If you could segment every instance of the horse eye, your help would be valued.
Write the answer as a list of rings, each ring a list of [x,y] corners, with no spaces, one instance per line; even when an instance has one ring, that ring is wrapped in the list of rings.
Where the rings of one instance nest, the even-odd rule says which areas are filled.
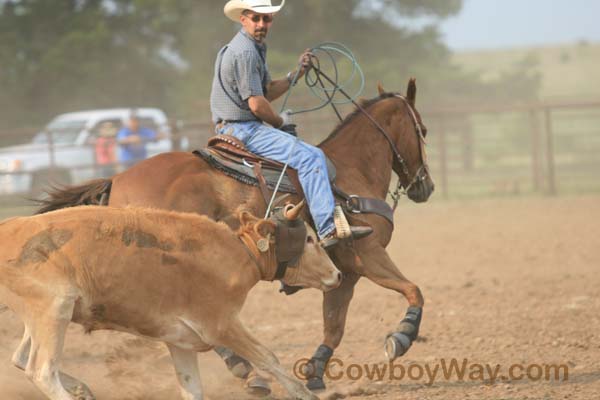
[[[310,236],[307,236],[307,243],[312,244],[314,243],[314,239]]]

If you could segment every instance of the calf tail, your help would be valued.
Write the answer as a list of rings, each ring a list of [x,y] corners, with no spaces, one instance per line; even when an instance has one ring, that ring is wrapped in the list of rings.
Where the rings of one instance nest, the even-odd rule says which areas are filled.
[[[109,178],[105,179],[95,179],[81,185],[75,186],[60,186],[52,187],[47,193],[47,198],[34,200],[40,207],[35,214],[41,214],[60,209],[83,205],[107,205],[112,185],[112,179]]]

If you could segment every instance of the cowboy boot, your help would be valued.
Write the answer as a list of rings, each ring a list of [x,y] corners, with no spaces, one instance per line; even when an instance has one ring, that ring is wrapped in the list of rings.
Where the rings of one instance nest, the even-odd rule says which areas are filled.
[[[341,206],[339,204],[335,206],[334,213],[334,218],[335,230],[323,238],[320,242],[322,247],[326,249],[333,246],[338,243],[340,239],[345,239],[352,238],[354,241],[365,237],[372,233],[373,229],[367,226],[350,226]]]

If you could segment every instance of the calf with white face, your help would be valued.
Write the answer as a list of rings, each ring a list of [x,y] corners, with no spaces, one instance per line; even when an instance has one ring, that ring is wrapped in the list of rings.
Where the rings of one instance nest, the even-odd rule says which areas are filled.
[[[73,400],[72,393],[84,387],[87,399],[93,398],[86,385],[59,371],[59,365],[66,328],[71,321],[81,324],[88,331],[103,329],[119,330],[165,342],[172,356],[183,399],[203,399],[196,354],[218,345],[228,347],[277,379],[295,398],[313,399],[317,398],[282,368],[274,354],[253,338],[240,321],[239,314],[249,290],[260,280],[272,280],[278,272],[276,226],[272,221],[260,220],[245,212],[240,213],[240,229],[236,234],[223,224],[198,215],[148,209],[96,207],[89,206],[72,208],[31,217],[15,218],[0,223],[0,301],[21,316],[25,324],[25,335],[12,361],[25,372],[48,398],[55,400]],[[283,272],[282,279],[286,284],[328,290],[340,285],[341,275],[317,241],[315,233],[308,226],[302,255]],[[299,208],[290,207],[284,211],[291,217],[298,216]]]

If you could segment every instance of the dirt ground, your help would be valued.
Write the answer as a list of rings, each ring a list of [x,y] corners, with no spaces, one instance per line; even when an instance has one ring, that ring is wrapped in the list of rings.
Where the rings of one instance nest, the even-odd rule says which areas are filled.
[[[393,376],[388,371],[380,380],[365,377],[373,365],[386,365],[383,345],[385,336],[404,315],[406,303],[401,296],[362,279],[356,288],[344,339],[335,355],[344,365],[336,364],[323,399],[362,398],[383,400],[402,399],[600,399],[600,196],[581,197],[498,199],[473,202],[433,202],[423,205],[413,205],[404,200],[396,216],[397,228],[389,251],[400,269],[423,290],[426,301],[420,339],[402,359],[397,360]],[[63,370],[86,381],[100,400],[159,400],[179,398],[175,376],[166,350],[161,344],[114,332],[97,332],[85,337],[80,327],[73,325],[68,333]],[[276,284],[260,283],[250,295],[243,315],[249,328],[278,355],[290,372],[296,360],[310,356],[322,340],[321,294],[313,289],[288,297],[278,294]],[[22,373],[10,365],[10,357],[20,339],[22,325],[11,311],[0,314],[0,400],[45,399]],[[254,399],[245,393],[238,380],[230,375],[218,357],[212,353],[198,355],[207,399]],[[432,384],[426,373],[453,359],[467,360],[467,373],[461,381],[454,375],[447,380],[439,373]],[[549,380],[537,380],[544,364],[564,365],[569,375]],[[474,364],[501,366],[494,382]],[[288,395],[274,382],[272,399],[285,399]],[[513,378],[503,379],[513,364],[517,364]],[[404,367],[405,375],[401,380],[399,366]]]

